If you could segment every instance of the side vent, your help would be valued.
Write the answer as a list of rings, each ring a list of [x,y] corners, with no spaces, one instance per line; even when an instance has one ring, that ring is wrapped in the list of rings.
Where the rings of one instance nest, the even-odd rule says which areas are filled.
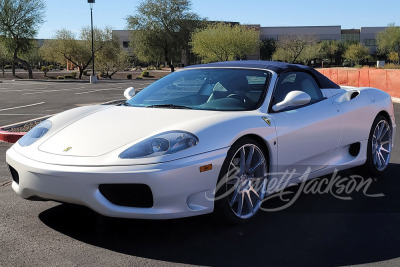
[[[358,155],[360,151],[360,143],[358,142],[356,143],[354,143],[350,145],[349,150],[349,154],[354,157],[358,156]]]
[[[350,99],[351,100],[355,98],[360,94],[358,93],[360,92],[356,91],[352,93]]]

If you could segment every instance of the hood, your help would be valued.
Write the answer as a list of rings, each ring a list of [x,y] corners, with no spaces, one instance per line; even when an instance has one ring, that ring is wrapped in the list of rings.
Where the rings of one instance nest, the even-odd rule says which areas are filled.
[[[191,121],[211,115],[218,112],[208,111],[177,109],[143,108],[116,106],[89,115],[76,121],[55,133],[46,140],[39,146],[39,150],[45,152],[58,155],[70,156],[91,157],[101,156],[114,150],[139,140],[160,133],[171,130],[191,130],[189,129],[180,129],[185,121]],[[57,125],[57,120],[52,123]],[[178,125],[179,123],[180,127],[173,128]]]

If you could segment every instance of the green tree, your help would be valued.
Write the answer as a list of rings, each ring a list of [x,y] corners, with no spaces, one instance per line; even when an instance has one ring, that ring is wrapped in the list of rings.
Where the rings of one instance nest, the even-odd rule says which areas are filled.
[[[10,63],[12,60],[12,58],[7,48],[4,43],[4,41],[0,39],[0,65],[2,72],[3,78],[5,77],[5,73],[4,69],[5,65]]]
[[[298,57],[298,60],[302,62],[303,64],[308,65],[309,65],[311,60],[319,59],[323,59],[322,46],[319,42],[319,44],[310,45],[305,47],[302,52]]]
[[[42,62],[43,60],[39,53],[39,45],[37,41],[38,40],[31,40],[32,44],[30,46],[29,50],[25,52],[20,54],[20,57],[24,60],[28,62],[31,66],[32,67],[36,66]]]
[[[204,62],[226,61],[241,58],[247,54],[252,54],[260,47],[259,32],[246,26],[236,25],[232,25],[224,23],[209,24],[205,29],[195,31],[192,36],[192,40],[193,52],[203,59]]]
[[[172,73],[174,70],[174,61],[179,59],[184,51],[189,49],[188,45],[192,31],[197,28],[200,22],[200,18],[197,14],[190,12],[191,4],[190,0],[147,0],[140,3],[135,16],[130,16],[127,18],[128,28],[135,31],[131,39],[131,46],[138,59],[142,61],[147,61],[162,58],[171,69]]]
[[[330,41],[322,41],[321,44],[321,52],[324,59],[328,59],[330,63],[339,64],[342,60],[343,55],[346,49],[346,43],[341,42],[341,41],[332,40]]]
[[[282,37],[278,42],[277,49],[273,56],[273,60],[279,60],[292,63],[295,63],[300,55],[306,47],[315,45],[317,42],[317,38],[315,35],[303,34],[295,34],[293,35],[287,35]]]
[[[19,56],[23,53],[27,53],[32,46],[32,40],[37,33],[39,27],[43,22],[45,7],[43,0],[0,0],[0,34],[5,37],[6,44],[10,52],[12,52],[13,57],[12,72],[15,77],[15,63],[18,62],[22,64],[28,71],[30,80],[33,77],[31,64]]]
[[[52,40],[46,40],[44,44],[40,49],[40,53],[43,58],[48,61],[57,62],[61,64],[65,64],[67,60],[79,69],[79,79],[81,79],[84,71],[92,61],[91,46],[91,31],[88,27],[84,27],[81,31],[81,40],[77,39],[74,33],[68,30],[64,29],[59,30],[53,38]],[[100,29],[95,28],[94,33],[94,45],[95,57],[102,50],[106,43],[112,40],[112,31],[110,28]]]
[[[289,62],[293,62],[293,60],[295,57],[293,51],[287,50],[283,48],[278,47],[275,52],[274,52],[272,56],[272,60],[278,61]]]
[[[84,69],[91,61],[91,51],[85,46],[84,41],[77,40],[75,34],[71,31],[64,29],[62,29],[57,31],[53,39],[46,40],[43,45],[40,49],[40,53],[44,59],[51,62],[55,62],[59,63],[63,65],[68,61],[80,69],[80,73],[79,77],[80,79]]]
[[[272,38],[268,39],[263,39],[261,40],[260,53],[260,58],[263,60],[270,60],[272,59],[272,55],[275,53],[276,49],[276,41]]]
[[[349,60],[358,65],[359,65],[360,61],[365,59],[369,57],[369,48],[359,43],[357,44],[353,44],[349,45],[347,49],[344,54],[344,58],[348,59]]]
[[[131,62],[129,53],[124,51],[121,47],[119,43],[118,37],[112,35],[112,40],[106,42],[104,46],[101,50],[96,57],[95,65],[96,63],[96,69],[104,73],[108,78],[112,79],[112,76],[119,71],[124,69],[130,66]]]
[[[378,49],[387,54],[391,52],[393,52],[397,54],[397,61],[399,65],[400,63],[400,27],[396,26],[392,23],[383,31],[378,33],[377,36]]]

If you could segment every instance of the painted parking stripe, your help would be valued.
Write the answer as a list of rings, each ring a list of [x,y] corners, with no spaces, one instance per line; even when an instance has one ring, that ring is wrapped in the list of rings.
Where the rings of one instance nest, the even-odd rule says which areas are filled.
[[[32,116],[30,115],[39,116],[45,116],[49,114],[34,114],[30,113],[28,114],[0,114],[0,116]]]
[[[111,88],[113,89],[107,88],[109,89],[100,89],[89,91],[77,93],[74,94],[78,95],[92,93],[102,91],[107,91],[118,90],[122,90],[117,88]]]
[[[10,108],[0,109],[0,111],[4,111],[9,110],[18,109],[28,107],[35,106],[43,104],[45,104],[45,102],[41,102],[37,103],[28,105],[13,107]]]
[[[87,88],[85,87],[80,87],[76,88],[72,88],[60,89],[50,90],[35,92],[21,94],[24,95],[41,94],[43,93],[54,92],[71,91],[83,89]]]

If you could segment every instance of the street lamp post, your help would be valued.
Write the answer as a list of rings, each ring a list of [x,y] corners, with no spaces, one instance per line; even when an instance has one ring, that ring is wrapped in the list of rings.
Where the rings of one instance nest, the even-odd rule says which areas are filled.
[[[95,2],[95,0],[88,0],[89,5],[90,3],[91,17],[91,40],[92,58],[92,74],[90,77],[90,83],[97,83],[97,77],[95,74],[95,65],[94,48],[94,37],[93,20],[93,14],[92,9],[93,11],[93,5]]]

